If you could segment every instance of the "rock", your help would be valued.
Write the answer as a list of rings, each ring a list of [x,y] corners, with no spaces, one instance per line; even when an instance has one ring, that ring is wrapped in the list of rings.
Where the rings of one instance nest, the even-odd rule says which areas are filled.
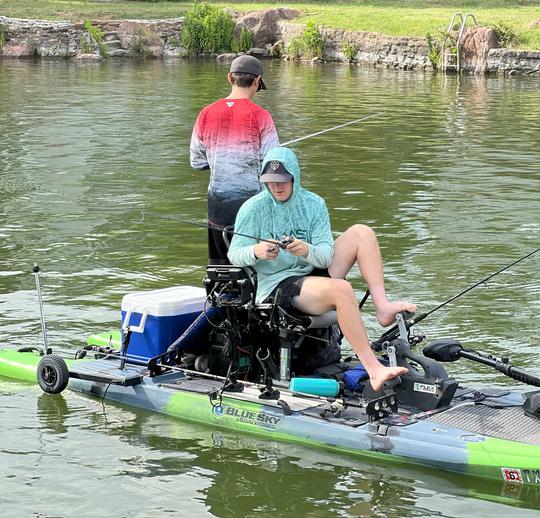
[[[277,42],[270,46],[269,51],[270,56],[279,58],[279,57],[283,56],[284,52],[284,44],[283,40],[278,40]]]
[[[152,58],[158,59],[163,57],[164,53],[163,47],[160,45],[149,45],[147,49],[149,56],[154,57]]]
[[[133,43],[134,37],[136,32],[140,26],[140,24],[135,22],[129,21],[121,21],[118,27],[117,36],[121,43],[121,47],[124,49],[129,49]]]
[[[132,55],[132,51],[128,49],[120,48],[119,48],[111,50],[108,54],[108,57],[113,58],[120,58],[131,57]]]
[[[263,48],[267,44],[274,44],[278,38],[279,32],[278,22],[282,20],[290,20],[300,15],[301,11],[294,9],[279,8],[275,9],[267,9],[250,12],[239,16],[237,19],[234,34],[238,38],[243,27],[253,33],[253,46]]]
[[[255,47],[250,49],[245,53],[252,55],[256,57],[265,57],[269,55],[269,51],[265,48],[259,48]]]
[[[6,44],[3,49],[3,56],[6,57],[15,58],[30,57],[34,56],[35,52],[34,48],[28,45],[23,44],[17,45],[12,45]]]
[[[79,63],[99,62],[103,59],[102,58],[99,54],[77,54],[79,55],[75,56],[74,60]]]
[[[217,62],[222,63],[230,63],[240,54],[232,53],[224,53],[226,54],[221,54],[216,57]]]
[[[120,40],[116,39],[110,39],[105,41],[105,44],[109,53],[109,54],[113,52],[118,49],[122,49],[123,48],[121,43]]]
[[[460,62],[462,71],[468,71],[481,72],[485,71],[489,50],[499,47],[496,34],[493,29],[486,27],[482,27],[474,26],[466,29],[460,47]]]

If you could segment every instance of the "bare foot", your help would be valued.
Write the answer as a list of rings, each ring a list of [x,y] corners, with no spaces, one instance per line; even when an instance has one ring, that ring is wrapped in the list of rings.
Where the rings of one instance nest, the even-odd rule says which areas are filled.
[[[394,323],[396,314],[403,311],[407,311],[412,313],[416,311],[416,305],[412,303],[405,301],[399,301],[391,302],[387,301],[385,304],[377,308],[376,311],[377,319],[380,325],[384,327],[388,326]]]
[[[385,367],[381,365],[376,371],[370,374],[370,382],[374,391],[378,392],[382,390],[384,382],[395,378],[408,372],[407,368],[401,367]]]

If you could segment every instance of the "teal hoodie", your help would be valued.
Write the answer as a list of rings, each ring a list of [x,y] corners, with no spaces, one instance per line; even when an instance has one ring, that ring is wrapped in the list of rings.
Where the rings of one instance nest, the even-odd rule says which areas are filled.
[[[333,259],[333,240],[328,212],[325,202],[321,197],[301,187],[299,166],[296,156],[292,150],[282,147],[275,147],[267,153],[262,164],[262,171],[268,162],[275,160],[281,162],[294,178],[292,195],[286,202],[277,201],[265,185],[262,191],[245,202],[239,210],[235,224],[235,231],[264,239],[278,240],[283,236],[289,236],[303,240],[309,245],[308,255],[303,259],[281,249],[275,260],[258,260],[254,254],[254,247],[258,240],[234,234],[228,253],[229,259],[233,265],[244,266],[251,266],[257,271],[258,283],[256,302],[262,302],[267,298],[280,282],[289,277],[309,274],[315,268],[327,268]]]

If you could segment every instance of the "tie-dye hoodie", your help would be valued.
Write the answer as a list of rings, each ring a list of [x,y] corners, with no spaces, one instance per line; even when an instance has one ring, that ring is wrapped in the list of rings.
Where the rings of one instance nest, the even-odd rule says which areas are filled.
[[[284,235],[300,239],[309,244],[309,251],[306,258],[297,257],[284,250],[280,250],[279,254],[275,260],[264,260],[256,259],[254,253],[255,239],[234,235],[228,254],[229,259],[233,265],[254,267],[258,274],[257,302],[263,302],[281,281],[292,276],[309,274],[314,268],[328,268],[333,257],[333,240],[327,208],[323,198],[301,187],[299,165],[294,152],[285,147],[277,147],[270,150],[264,158],[261,171],[272,160],[280,161],[294,177],[292,195],[286,202],[278,202],[265,185],[262,191],[243,204],[236,218],[235,231],[240,233],[262,238],[279,240]]]

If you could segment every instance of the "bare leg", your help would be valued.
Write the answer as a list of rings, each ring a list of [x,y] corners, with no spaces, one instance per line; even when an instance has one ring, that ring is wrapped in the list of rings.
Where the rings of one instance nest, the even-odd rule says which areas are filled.
[[[384,382],[407,372],[404,367],[385,367],[377,359],[370,346],[366,330],[361,317],[354,292],[349,282],[339,279],[332,279],[321,277],[308,277],[304,281],[300,295],[295,300],[295,307],[309,314],[321,314],[335,308],[337,313],[338,322],[342,332],[347,339],[370,376],[371,385],[375,391],[380,391]]]
[[[394,322],[395,315],[402,311],[414,312],[417,306],[406,301],[399,301],[391,302],[387,300],[385,291],[382,259],[376,235],[370,227],[358,224],[351,227],[337,238],[334,245],[335,247],[334,258],[329,268],[330,276],[337,279],[345,279],[353,265],[357,262],[361,273],[369,288],[379,323],[383,326],[387,326]]]

